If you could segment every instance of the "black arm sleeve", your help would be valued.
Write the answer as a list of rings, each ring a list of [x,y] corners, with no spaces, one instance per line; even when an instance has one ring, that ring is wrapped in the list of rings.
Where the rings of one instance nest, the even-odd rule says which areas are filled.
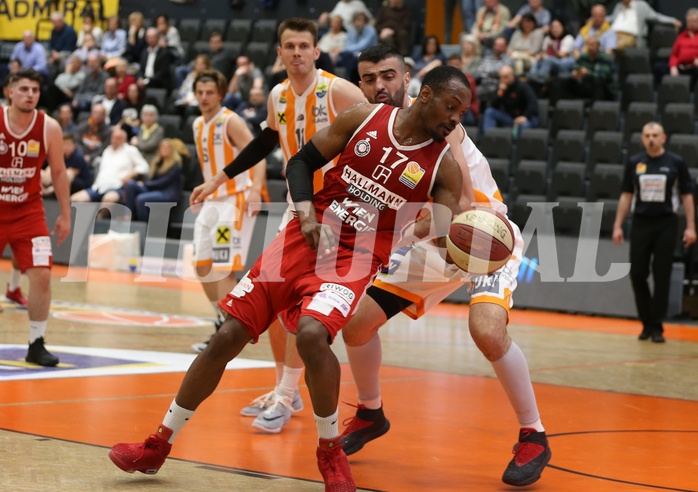
[[[311,140],[295,155],[288,161],[286,172],[290,194],[294,203],[298,203],[304,201],[312,201],[313,197],[313,173],[317,170],[322,168],[329,160],[323,157]]]
[[[231,179],[247,170],[251,168],[268,155],[276,146],[279,142],[278,132],[267,127],[246,146],[234,160],[223,169],[224,173]]]

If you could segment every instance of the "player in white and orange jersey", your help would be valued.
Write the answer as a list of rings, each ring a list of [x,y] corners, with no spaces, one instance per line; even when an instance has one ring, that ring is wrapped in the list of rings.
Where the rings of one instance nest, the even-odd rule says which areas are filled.
[[[355,315],[342,332],[358,393],[358,408],[355,416],[342,434],[341,441],[347,456],[357,452],[368,442],[386,433],[390,425],[383,412],[379,376],[382,355],[378,328],[401,311],[416,320],[466,283],[471,287],[469,326],[474,342],[490,362],[514,409],[521,428],[516,454],[509,464],[502,478],[507,484],[524,485],[535,482],[540,476],[551,455],[539,414],[525,356],[507,333],[508,312],[512,305],[511,295],[515,288],[523,250],[523,240],[517,226],[512,223],[515,234],[515,248],[512,257],[502,268],[490,275],[470,276],[454,265],[446,263],[436,246],[430,241],[423,241],[400,248],[392,253],[388,269],[379,274],[363,299]],[[407,106],[412,103],[405,95],[410,76],[405,70],[404,61],[398,52],[385,46],[376,46],[363,51],[359,58],[360,87],[369,101]],[[505,215],[507,211],[486,159],[460,125],[450,134],[452,151],[462,170],[463,177],[469,175],[477,205],[491,207]],[[460,207],[467,209],[472,199],[464,186]]]
[[[276,51],[286,67],[288,78],[273,88],[268,99],[268,116],[262,131],[241,154],[238,160],[254,162],[266,156],[280,143],[286,163],[318,131],[333,122],[337,114],[356,102],[365,102],[365,98],[359,89],[348,81],[315,67],[315,63],[320,53],[317,47],[317,28],[314,22],[308,19],[292,18],[281,23],[278,30],[279,46]],[[256,417],[252,425],[265,432],[278,433],[293,413],[302,410],[303,404],[297,389],[303,366],[295,345],[295,337],[286,338],[286,333],[277,322],[268,330],[277,368],[277,378],[274,390],[258,398],[240,411],[242,415]],[[229,179],[227,174],[222,172],[194,190],[191,197],[191,203],[195,204]],[[314,185],[316,193],[322,186],[322,179],[326,171],[334,166],[336,162],[330,162],[314,174]],[[293,216],[290,204],[284,218],[284,225]],[[208,342],[193,345],[196,351],[202,351]]]
[[[244,270],[256,217],[247,213],[247,205],[261,202],[261,193],[266,177],[266,161],[262,160],[251,169],[217,187],[206,198],[195,222],[194,235],[194,256],[197,275],[202,282],[204,290],[218,317],[217,327],[223,319],[216,303],[237,284],[235,274]],[[194,82],[194,91],[202,114],[192,124],[197,153],[204,178],[210,180],[223,169],[228,162],[232,161],[253,138],[244,120],[229,109],[222,107],[221,103],[226,91],[227,82],[224,76],[215,69],[199,73]]]

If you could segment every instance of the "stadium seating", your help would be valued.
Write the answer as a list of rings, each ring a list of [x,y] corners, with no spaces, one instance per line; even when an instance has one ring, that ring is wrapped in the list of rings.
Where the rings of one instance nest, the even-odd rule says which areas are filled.
[[[245,44],[249,41],[252,30],[252,19],[232,19],[229,24],[224,38],[226,41],[239,42]]]
[[[547,162],[538,160],[523,160],[518,165],[514,175],[513,185],[515,193],[543,195],[546,193],[547,181]]]
[[[521,131],[516,146],[515,157],[512,163],[512,172],[515,173],[518,163],[524,160],[532,160],[547,161],[548,157],[548,147],[549,133],[547,129],[533,128],[528,128]]]
[[[586,187],[585,180],[585,174],[586,164],[582,162],[563,162],[558,163],[552,173],[550,184],[547,195],[548,201],[554,201],[563,196],[570,197],[584,197]]]
[[[595,101],[592,105],[587,121],[587,138],[591,138],[596,131],[616,131],[620,129],[620,120],[621,106],[618,101]]]
[[[552,119],[551,137],[555,137],[558,131],[563,129],[576,130],[582,130],[584,122],[584,102],[581,100],[560,100],[556,103]]]
[[[511,158],[512,152],[512,132],[511,128],[493,128],[480,138],[479,147],[482,153],[489,158],[496,158],[507,159]]]
[[[560,161],[583,161],[585,153],[585,133],[581,130],[560,130],[553,142],[553,147],[551,164],[554,170]]]

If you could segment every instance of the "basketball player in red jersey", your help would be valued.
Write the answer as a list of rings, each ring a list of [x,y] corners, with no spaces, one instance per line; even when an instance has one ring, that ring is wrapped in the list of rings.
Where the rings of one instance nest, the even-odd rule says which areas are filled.
[[[280,144],[286,163],[318,131],[329,126],[340,112],[356,102],[365,102],[365,98],[359,89],[348,81],[315,67],[315,62],[320,54],[317,44],[317,26],[311,19],[291,18],[281,23],[278,29],[279,46],[276,51],[286,67],[288,79],[272,88],[268,101],[268,116],[263,131],[236,158],[234,162],[258,161],[268,155],[276,146]],[[297,387],[303,368],[293,337],[288,337],[277,321],[270,326],[269,335],[277,368],[277,380],[274,390],[254,400],[241,410],[241,415],[255,417],[252,425],[257,429],[271,433],[279,433],[292,414],[304,409]],[[196,204],[231,178],[224,171],[192,191],[191,204]],[[333,167],[336,162],[329,162],[314,174],[315,192],[321,190],[324,173]],[[291,208],[289,203],[282,228],[291,217]],[[193,345],[195,351],[202,351],[207,343]]]
[[[398,249],[392,253],[389,270],[380,273],[363,298],[356,313],[342,332],[359,399],[356,414],[341,435],[340,441],[346,454],[350,455],[362,449],[365,444],[388,432],[390,424],[384,413],[381,399],[379,371],[382,359],[381,344],[377,330],[400,311],[416,320],[466,283],[470,286],[469,330],[476,345],[490,362],[520,424],[519,441],[516,450],[502,477],[505,483],[518,486],[528,485],[538,480],[551,457],[551,452],[540,417],[525,355],[507,333],[508,313],[513,303],[512,297],[523,252],[523,240],[517,226],[513,224],[516,239],[514,255],[502,268],[490,275],[470,276],[455,266],[446,264],[434,250],[432,243],[423,241]],[[359,58],[360,87],[370,102],[384,102],[397,106],[407,107],[411,102],[405,94],[409,79],[402,56],[391,47],[377,45],[362,52]],[[462,175],[472,180],[473,195],[467,196],[468,183],[464,180],[461,207],[465,209],[473,201],[506,214],[506,208],[486,160],[460,125],[448,136],[454,156],[461,166]],[[423,272],[416,279],[408,272]]]
[[[28,303],[28,312],[30,328],[29,346],[25,361],[45,366],[56,366],[59,359],[47,351],[44,345],[44,338],[51,300],[50,285],[52,258],[51,241],[46,223],[41,196],[40,171],[45,160],[48,159],[56,196],[61,209],[52,233],[59,244],[70,234],[71,222],[68,180],[64,161],[62,143],[62,131],[56,121],[36,109],[40,94],[41,75],[33,69],[28,68],[21,70],[12,77],[9,90],[10,106],[0,108],[0,252],[9,244],[22,272],[28,276],[30,288]]]
[[[226,321],[204,351],[194,361],[156,434],[149,436],[144,443],[114,445],[109,456],[124,471],[154,473],[162,466],[174,439],[199,405],[214,391],[227,365],[249,342],[256,342],[278,313],[286,329],[296,332],[298,350],[303,360],[320,441],[316,454],[326,491],[342,492],[356,490],[346,456],[339,443],[338,408],[340,365],[329,344],[349,320],[365,290],[388,257],[404,226],[410,224],[429,197],[455,214],[460,213],[461,172],[444,139],[456,127],[469,106],[471,96],[465,75],[453,67],[441,66],[426,74],[417,101],[407,110],[384,105],[356,104],[339,115],[329,128],[321,130],[288,162],[287,175],[297,217],[292,219],[233,290],[218,305],[227,312]],[[312,173],[340,153],[339,164],[325,174],[323,189],[313,197]],[[447,232],[451,214],[439,214],[434,220]],[[231,174],[235,175],[248,169],[238,164]]]

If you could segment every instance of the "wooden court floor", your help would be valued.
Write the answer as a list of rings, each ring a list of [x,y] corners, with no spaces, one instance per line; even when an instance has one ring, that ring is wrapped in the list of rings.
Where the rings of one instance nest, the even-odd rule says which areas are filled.
[[[240,365],[227,371],[216,393],[204,403],[176,441],[170,458],[156,476],[124,474],[107,457],[109,446],[120,441],[139,441],[154,431],[172,399],[193,355],[189,346],[208,337],[213,327],[206,319],[212,313],[198,284],[177,279],[157,282],[127,273],[89,271],[87,282],[63,282],[65,267],[54,268],[53,294],[54,303],[47,336],[48,345],[62,360],[60,368],[33,369],[22,363],[27,336],[26,313],[3,302],[0,324],[0,491],[207,491],[323,491],[315,460],[316,433],[307,388],[300,385],[307,408],[293,417],[279,436],[255,431],[238,409],[273,386],[275,376],[267,337],[244,350]],[[522,490],[549,491],[698,491],[698,327],[668,324],[665,345],[638,341],[636,321],[516,310],[511,312],[510,333],[527,356],[543,420],[554,454],[540,481]],[[407,491],[514,491],[499,480],[518,433],[518,425],[492,370],[467,333],[467,306],[442,305],[417,322],[399,315],[382,330],[384,365],[381,373],[384,407],[392,425],[390,432],[349,459],[358,486],[366,490]],[[355,390],[340,340],[333,346],[343,364],[341,400],[355,404]],[[10,263],[1,260],[0,287],[5,285]],[[340,420],[351,416],[353,408],[340,402]]]

